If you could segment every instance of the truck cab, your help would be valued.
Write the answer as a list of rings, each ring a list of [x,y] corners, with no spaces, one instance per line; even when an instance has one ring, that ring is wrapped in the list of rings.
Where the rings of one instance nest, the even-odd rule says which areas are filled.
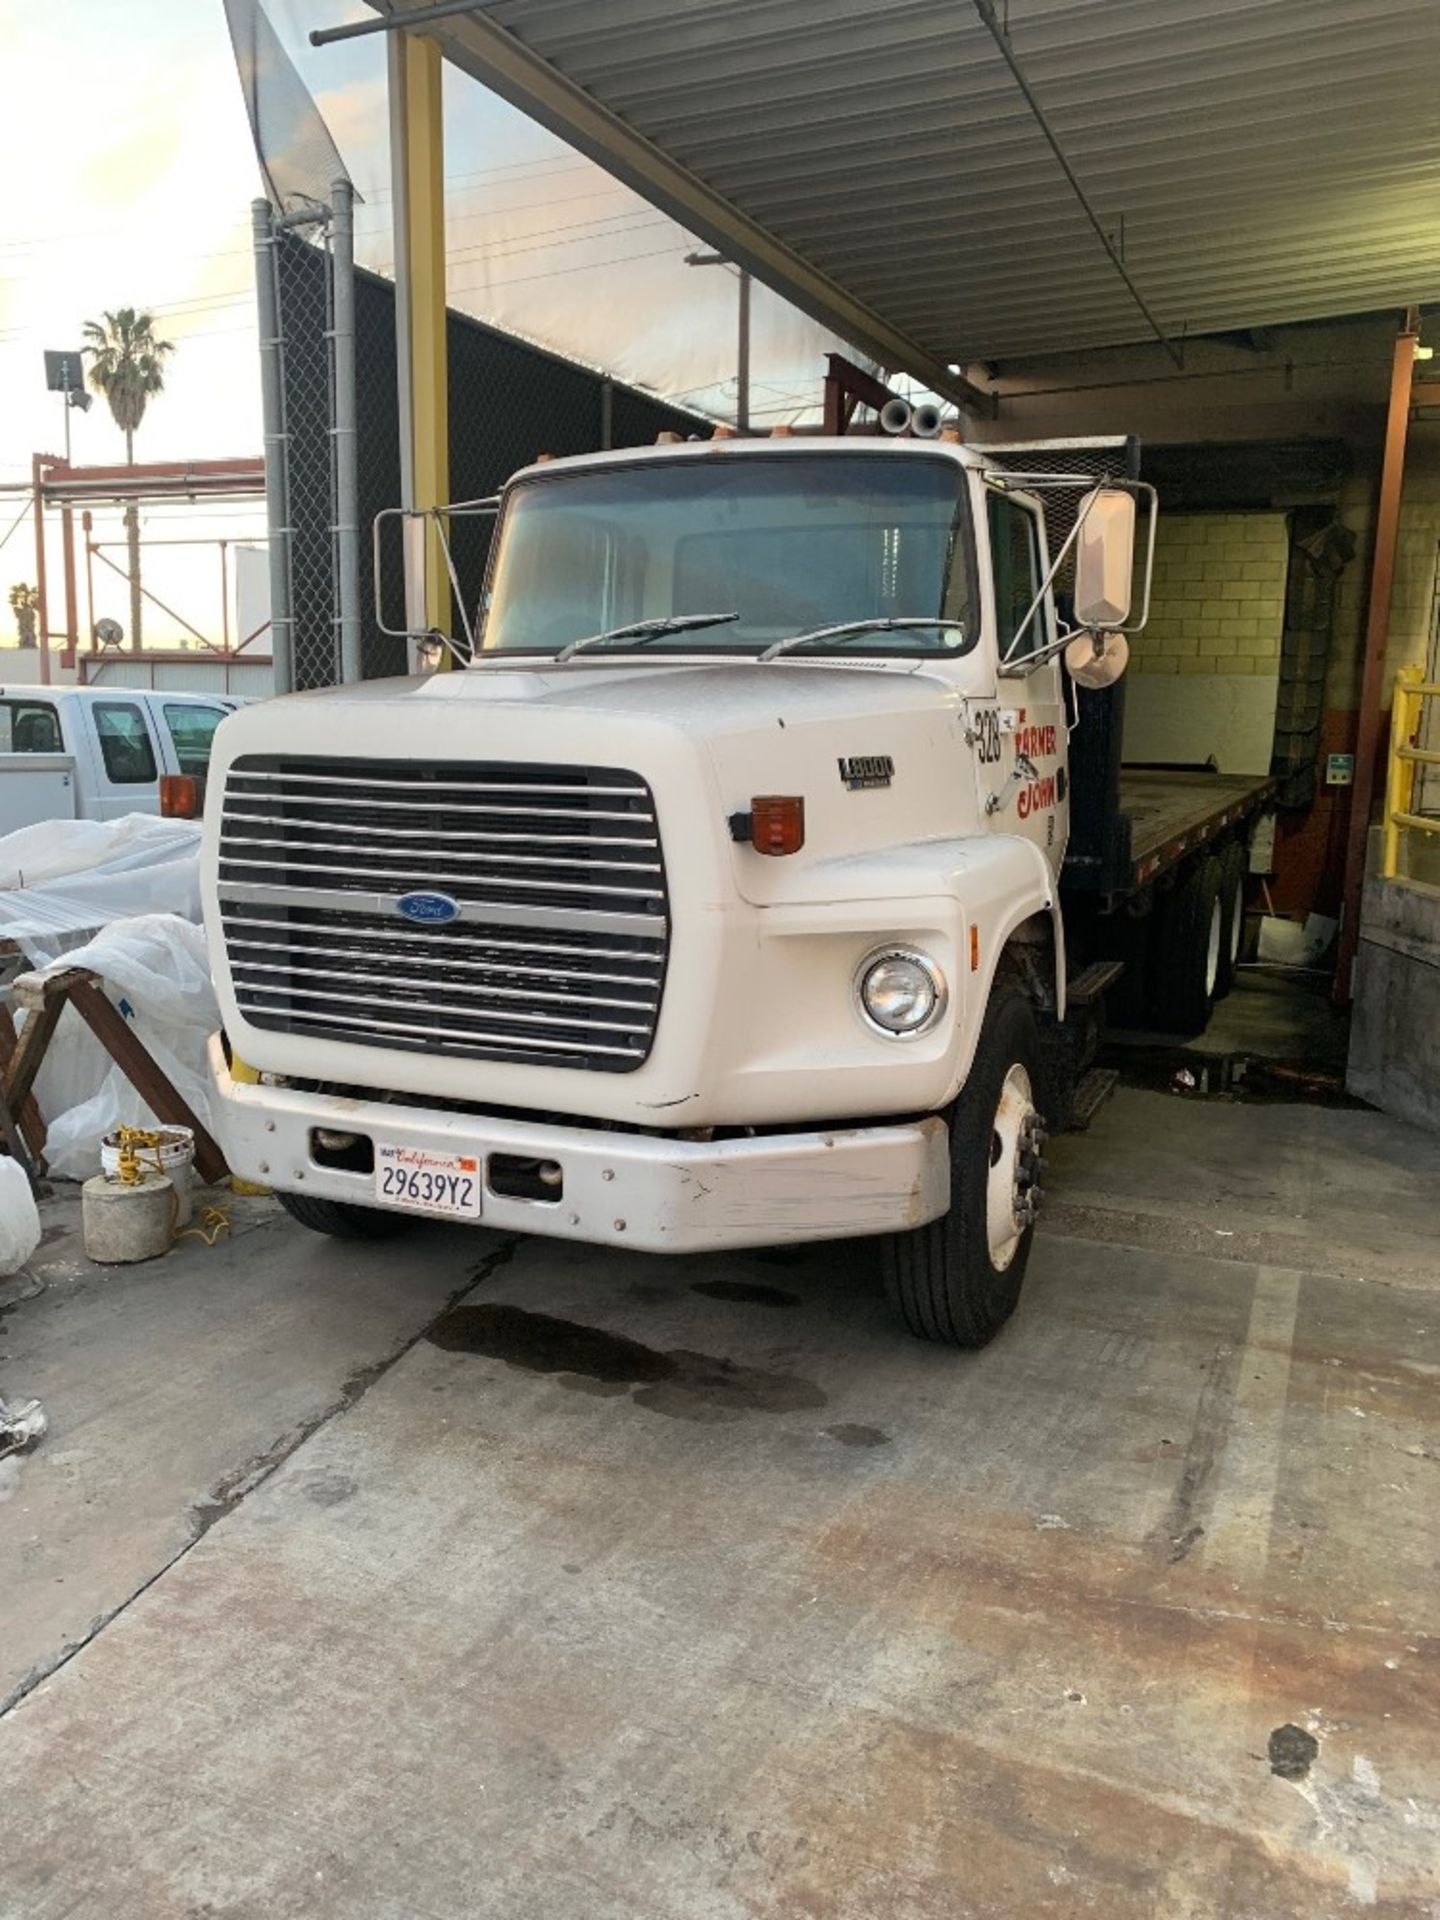
[[[211,1055],[225,1149],[236,1172],[271,1185],[298,1219],[329,1233],[377,1235],[424,1213],[665,1253],[876,1235],[891,1295],[914,1332],[968,1346],[990,1339],[1017,1300],[1039,1202],[1047,1112],[1065,1050],[1067,967],[1059,880],[1069,834],[1067,644],[1091,659],[1128,612],[1135,497],[1125,484],[1000,473],[958,440],[730,439],[537,463],[507,485],[465,669],[289,697],[237,715],[217,741],[206,818],[203,878],[224,1026]],[[1065,554],[1074,557],[1078,637],[1060,631],[1052,587]],[[1073,534],[1052,554],[1041,493],[1069,487]]]

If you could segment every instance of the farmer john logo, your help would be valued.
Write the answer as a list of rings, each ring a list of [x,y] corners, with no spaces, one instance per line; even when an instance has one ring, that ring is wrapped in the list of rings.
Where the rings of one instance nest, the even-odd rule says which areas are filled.
[[[1057,795],[1055,775],[1047,774],[1021,787],[1017,801],[1018,817],[1023,820],[1038,812],[1055,807]]]
[[[1017,757],[1022,754],[1032,759],[1054,756],[1057,751],[1058,733],[1055,724],[1040,725],[1021,725],[1016,730],[1014,738]]]

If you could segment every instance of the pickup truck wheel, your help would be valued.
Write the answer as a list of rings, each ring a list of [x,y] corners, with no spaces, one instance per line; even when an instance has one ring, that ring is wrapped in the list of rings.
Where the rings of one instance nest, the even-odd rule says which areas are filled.
[[[1249,869],[1248,846],[1241,840],[1233,842],[1220,857],[1221,875],[1220,895],[1223,920],[1216,998],[1221,998],[1229,993],[1235,982],[1244,930],[1245,892]]]
[[[412,1224],[411,1217],[405,1214],[287,1192],[277,1192],[275,1196],[288,1214],[299,1223],[313,1231],[337,1238],[353,1240],[385,1240],[406,1231]]]
[[[1201,1032],[1207,1024],[1218,985],[1225,927],[1221,895],[1222,867],[1220,860],[1211,857],[1196,861],[1166,901],[1156,944],[1156,966],[1153,977],[1152,1020],[1161,1031],[1191,1037]]]
[[[1034,1102],[1042,1081],[1040,1050],[1032,1007],[1021,991],[998,988],[986,1013],[971,1072],[953,1114],[951,1128],[951,1205],[947,1216],[911,1232],[890,1237],[883,1246],[883,1268],[887,1294],[911,1331],[920,1337],[971,1349],[985,1346],[1008,1320],[1019,1298],[1039,1204],[1045,1124]]]

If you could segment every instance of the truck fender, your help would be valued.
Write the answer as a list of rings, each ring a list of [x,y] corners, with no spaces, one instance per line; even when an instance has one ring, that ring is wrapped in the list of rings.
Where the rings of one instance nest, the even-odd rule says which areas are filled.
[[[966,920],[979,930],[979,964],[965,999],[964,1029],[955,1054],[956,1077],[949,1097],[957,1095],[970,1073],[981,1027],[1008,942],[1024,922],[1043,915],[1050,930],[1055,972],[1056,1020],[1065,1019],[1066,968],[1064,926],[1055,878],[1041,850],[1032,842],[1015,835],[990,837],[976,858],[968,861],[961,889]]]

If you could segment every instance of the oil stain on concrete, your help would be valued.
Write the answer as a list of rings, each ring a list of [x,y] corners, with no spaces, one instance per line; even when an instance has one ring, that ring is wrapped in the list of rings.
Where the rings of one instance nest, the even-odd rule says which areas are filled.
[[[795,1375],[742,1365],[729,1359],[685,1349],[660,1350],[603,1329],[498,1302],[458,1306],[440,1317],[429,1330],[427,1340],[446,1351],[479,1354],[525,1371],[553,1376],[562,1387],[597,1397],[617,1397],[627,1393],[636,1406],[672,1417],[699,1422],[730,1421],[751,1413],[783,1413],[825,1406],[827,1396],[813,1383]]]

